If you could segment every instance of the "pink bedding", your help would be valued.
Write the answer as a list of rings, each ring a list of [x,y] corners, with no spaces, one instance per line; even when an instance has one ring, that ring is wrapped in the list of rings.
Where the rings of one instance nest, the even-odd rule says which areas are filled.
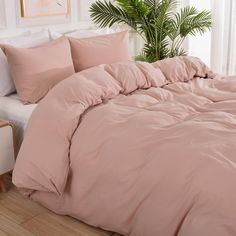
[[[180,57],[150,64],[129,62],[98,66],[78,73],[61,82],[42,100],[33,114],[28,126],[27,133],[19,154],[13,176],[14,183],[26,195],[57,213],[70,215],[92,225],[127,235],[136,236],[236,236],[236,78],[214,76],[202,62],[194,58]]]

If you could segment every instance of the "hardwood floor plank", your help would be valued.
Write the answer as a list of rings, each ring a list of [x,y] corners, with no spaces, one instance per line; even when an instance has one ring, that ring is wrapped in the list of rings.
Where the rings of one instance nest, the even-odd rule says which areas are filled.
[[[4,216],[0,215],[0,230],[5,233],[6,233],[7,236],[35,236],[34,234],[25,229],[21,226],[13,222]]]
[[[0,230],[0,236],[7,236],[7,235],[4,231]]]
[[[39,215],[28,221],[22,224],[22,228],[23,227],[29,231],[33,232],[35,235],[40,236],[50,235],[51,236],[66,236],[64,235],[71,236],[108,236],[112,234],[111,232],[106,232],[102,230],[95,228],[89,226],[77,220],[70,217],[64,216],[59,216],[53,213],[45,213]]]
[[[44,213],[49,211],[46,209],[34,202],[21,196],[17,191],[17,190],[13,188],[7,193],[1,194],[0,206],[0,210],[1,214],[18,224],[20,224],[26,221],[39,214]]]
[[[55,214],[47,209],[32,201],[21,196],[17,189],[12,186],[10,190],[6,193],[0,193],[0,236],[50,236],[107,236],[115,235],[110,232],[104,231],[100,229],[92,227],[81,222],[71,217],[67,216],[60,216]]]
[[[33,213],[26,208],[24,208],[24,205],[20,205],[20,202],[17,203],[13,201],[5,200],[1,200],[0,203],[0,210],[1,214],[8,218],[12,221],[18,224],[20,224],[30,219],[36,215],[37,214]]]
[[[43,207],[37,203],[29,199],[22,196],[16,188],[17,187],[13,187],[6,195],[5,192],[1,198],[0,196],[0,201],[3,200],[6,202],[14,202],[15,204],[19,204],[22,206],[24,206],[24,208],[30,211],[33,215],[46,212],[44,207]]]

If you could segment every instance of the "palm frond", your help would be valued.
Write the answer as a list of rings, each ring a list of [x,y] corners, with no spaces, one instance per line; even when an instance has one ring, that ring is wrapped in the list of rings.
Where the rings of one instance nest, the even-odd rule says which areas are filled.
[[[169,57],[170,52],[169,47],[168,48],[169,43],[167,39],[165,39],[158,43],[158,45],[147,43],[144,45],[143,52],[146,56],[148,62],[154,62],[154,61],[163,59]],[[157,54],[157,45],[159,50],[160,49]]]
[[[159,13],[155,16],[154,20],[153,29],[154,27],[155,41],[153,42],[155,45],[155,51],[156,57],[161,59],[162,58],[165,56],[168,50],[168,49],[163,47],[162,45],[164,44],[165,46],[165,43],[163,43],[163,40],[165,40],[168,34],[168,26],[170,21],[172,17],[173,12],[172,12],[175,8],[178,2],[179,1],[173,0],[162,0],[160,5],[159,8]],[[163,49],[165,51],[162,53]]]
[[[182,56],[186,56],[187,54],[187,52],[181,47],[179,48],[175,48],[171,51],[170,52],[169,57]]]
[[[203,11],[191,17],[185,22],[183,24],[181,28],[180,33],[183,37],[185,37],[189,34],[193,35],[194,36],[198,33],[202,35],[203,34],[208,30],[211,28],[212,24],[211,13],[208,11]]]
[[[186,37],[190,34],[195,35],[198,33],[202,34],[202,33],[206,32],[207,29],[210,29],[212,23],[211,22],[211,16],[210,12],[206,11],[203,11],[199,13],[197,9],[194,7],[186,6],[188,7],[183,8],[180,12],[175,14],[175,16],[170,22],[169,26],[169,31],[168,35],[171,40],[171,51],[170,55],[179,55],[183,54],[181,50],[180,49],[181,45]]]
[[[131,17],[135,18],[137,21],[139,18],[140,22],[145,16],[148,12],[148,8],[147,7],[143,2],[142,0],[118,0],[116,1],[119,6]]]
[[[156,18],[154,17],[158,14],[160,5],[161,5],[161,1],[159,0],[143,0],[143,2],[146,6],[147,8],[148,6],[149,11],[147,15],[149,19],[151,19]]]
[[[158,0],[143,0],[143,3],[150,8],[157,8],[157,7],[160,3],[162,1]]]
[[[143,60],[151,62],[169,57],[172,57],[180,55],[187,55],[182,46],[185,38],[189,35],[195,35],[198,33],[202,34],[211,28],[212,23],[210,11],[203,11],[199,12],[195,7],[188,6],[181,9],[179,13],[175,13],[176,7],[179,0],[103,0],[98,0],[90,6],[90,11],[92,20],[101,27],[110,27],[116,24],[127,24],[140,34],[144,39],[144,46],[142,54],[135,58],[138,60]]]
[[[169,37],[172,39],[170,40],[175,40],[176,37],[182,33],[184,33],[186,25],[188,25],[189,20],[198,13],[197,8],[188,6],[184,8],[178,13],[177,12],[172,20],[171,18],[169,30]]]
[[[122,8],[114,5],[113,3],[105,1],[104,2],[100,1],[97,1],[91,5],[90,10],[90,15],[93,21],[101,27],[103,28],[108,26],[109,27],[110,27],[117,23],[124,23],[136,30],[137,28],[137,24],[135,18],[130,17]]]
[[[141,61],[146,62],[147,60],[146,56],[143,52],[142,54],[140,54],[136,56],[135,56],[134,60],[135,58],[135,61]]]

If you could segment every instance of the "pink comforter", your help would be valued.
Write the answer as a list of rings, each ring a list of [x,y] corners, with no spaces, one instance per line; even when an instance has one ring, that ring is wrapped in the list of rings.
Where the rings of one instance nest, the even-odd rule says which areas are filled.
[[[24,193],[57,213],[70,215],[92,225],[131,236],[236,236],[236,78],[227,78],[214,77],[207,67],[197,59],[188,57],[181,57],[157,62],[153,64],[129,62],[98,66],[76,74],[58,84],[37,107],[29,123],[26,136],[19,154],[13,176],[13,181]]]

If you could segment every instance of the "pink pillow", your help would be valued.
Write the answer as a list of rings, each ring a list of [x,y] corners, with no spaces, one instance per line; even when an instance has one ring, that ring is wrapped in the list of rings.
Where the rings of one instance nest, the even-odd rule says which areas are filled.
[[[66,78],[74,73],[74,69],[71,54],[69,40],[64,37],[58,39],[42,45],[37,47],[25,49],[21,48],[17,48],[10,46],[4,45],[4,51],[7,57],[11,72],[16,88],[17,92],[21,99],[23,103],[36,103],[45,96],[52,87],[62,80]]]
[[[93,37],[80,39],[69,38],[71,47],[72,55],[73,60],[76,73],[77,72],[97,65],[104,64],[108,64],[117,62],[122,61],[127,61],[131,60],[129,49],[129,34],[127,30],[122,32],[112,34]]]

